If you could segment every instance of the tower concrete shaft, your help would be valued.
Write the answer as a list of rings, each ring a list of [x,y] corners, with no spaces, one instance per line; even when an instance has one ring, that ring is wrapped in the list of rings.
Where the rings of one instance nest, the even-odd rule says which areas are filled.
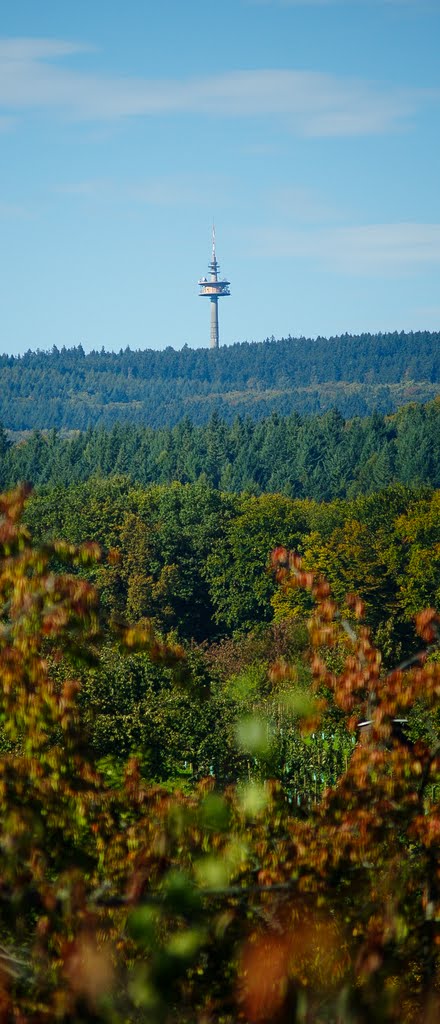
[[[215,243],[215,228],[213,225],[212,250],[212,254],[211,261],[209,265],[210,279],[203,278],[198,282],[200,289],[199,295],[210,298],[211,306],[211,316],[210,349],[219,349],[218,298],[230,295],[229,282],[225,280],[218,280],[219,265],[216,258]]]
[[[218,298],[211,298],[211,320],[210,343],[210,348],[219,349],[219,332],[218,309]]]

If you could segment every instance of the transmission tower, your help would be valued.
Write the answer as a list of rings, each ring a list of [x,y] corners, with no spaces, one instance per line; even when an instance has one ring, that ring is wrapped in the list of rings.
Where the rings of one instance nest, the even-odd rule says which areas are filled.
[[[210,299],[211,303],[211,320],[210,343],[211,349],[219,349],[218,298],[230,295],[229,281],[219,279],[219,265],[216,258],[215,239],[215,227],[213,224],[212,239],[212,255],[209,267],[210,275],[209,280],[205,277],[199,280],[198,283],[200,290],[199,295]]]

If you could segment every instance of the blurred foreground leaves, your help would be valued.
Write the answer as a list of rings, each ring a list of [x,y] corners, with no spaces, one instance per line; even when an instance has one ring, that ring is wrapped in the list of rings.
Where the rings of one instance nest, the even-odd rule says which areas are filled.
[[[229,698],[236,709],[232,731],[247,772],[238,785],[217,786],[213,775],[200,781],[186,796],[145,780],[138,760],[130,756],[120,773],[101,772],[83,727],[79,680],[83,661],[99,666],[100,646],[109,640],[95,588],[77,570],[100,555],[98,548],[58,543],[35,546],[20,519],[27,493],[22,489],[0,499],[0,711],[4,739],[0,767],[0,1020],[7,1022],[73,1021],[215,1023],[301,1021],[358,1024],[368,1021],[435,1022],[440,1012],[439,740],[435,716],[440,694],[440,662],[422,655],[409,666],[386,673],[362,619],[362,603],[349,600],[342,616],[326,582],[282,548],[274,554],[274,571],[288,604],[289,594],[303,587],[312,597],[310,670],[314,681],[312,694],[287,663],[279,661],[263,680],[241,670],[231,674]],[[278,774],[279,754],[272,737],[290,736],[299,720],[311,746],[319,735],[323,757],[330,712],[349,751],[332,783],[322,794],[319,782],[303,815],[296,813],[293,788]],[[158,640],[146,622],[133,631],[118,623],[119,647],[139,650],[164,668],[182,663],[183,650]],[[430,609],[418,619],[419,632],[427,645],[435,644],[440,621]],[[393,724],[422,708],[419,736],[411,743]],[[362,743],[350,744],[360,718],[371,722]]]

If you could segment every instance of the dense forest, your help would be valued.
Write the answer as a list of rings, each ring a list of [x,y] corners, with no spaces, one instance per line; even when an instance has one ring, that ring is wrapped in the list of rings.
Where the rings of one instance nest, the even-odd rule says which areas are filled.
[[[7,1024],[358,1024],[434,1024],[440,1013],[440,615],[440,398],[395,408],[408,391],[419,400],[440,390],[434,335],[389,335],[377,338],[269,342],[212,352],[85,354],[80,350],[2,359],[4,424],[0,432],[0,508],[0,1018]],[[336,395],[367,403],[367,352],[371,362],[368,387],[376,408],[364,417],[335,409],[299,413],[293,394]],[[265,417],[267,396],[279,387],[276,410]],[[33,396],[40,429],[29,430]]]
[[[413,618],[424,606],[439,603],[440,491],[396,485],[371,495],[325,503],[274,495],[231,495],[209,487],[205,482],[138,487],[123,477],[112,477],[35,493],[27,503],[26,520],[37,540],[46,541],[62,536],[71,543],[98,542],[111,559],[98,567],[90,579],[98,582],[102,603],[113,614],[133,623],[148,618],[164,636],[171,631],[180,641],[216,641],[293,614],[301,619],[304,603],[292,595],[288,606],[283,603],[269,569],[272,550],[280,545],[302,554],[305,567],[320,569],[332,583],[338,600],[356,591],[364,601],[366,619],[387,657],[410,653],[413,640]]]
[[[258,422],[237,416],[231,426],[214,411],[206,426],[194,426],[188,417],[171,429],[118,424],[108,431],[100,428],[65,436],[54,431],[33,433],[28,439],[13,444],[6,431],[0,429],[0,486],[6,488],[26,479],[37,486],[60,487],[98,477],[121,474],[141,485],[195,482],[201,478],[212,487],[233,493],[248,492],[256,494],[272,492],[324,501],[377,491],[394,483],[440,485],[440,401],[436,400],[425,405],[410,404],[389,417],[375,413],[370,417],[345,421],[340,413],[333,410],[321,415],[302,418],[296,413],[286,417],[275,415]]]
[[[439,822],[439,620],[432,608],[440,599],[440,490],[397,485],[369,495],[327,503],[284,496],[221,493],[203,481],[142,486],[111,476],[29,494],[21,489],[0,499],[1,691],[0,805],[2,820],[0,911],[3,1020],[30,1023],[56,1019],[66,1024],[195,1024],[302,1024],[353,1024],[433,1021],[437,1019],[440,921]]]
[[[154,427],[173,426],[186,415],[195,423],[205,423],[215,409],[229,422],[237,415],[258,419],[271,414],[316,413],[335,407],[346,417],[363,416],[375,410],[387,414],[408,401],[428,401],[440,392],[440,334],[427,332],[397,333],[310,339],[303,338],[269,339],[260,343],[240,343],[214,351],[169,348],[164,351],[121,349],[120,353],[92,352],[86,355],[82,347],[0,357],[0,421],[10,430],[59,428],[84,430],[97,425],[110,426],[117,422],[139,423]]]

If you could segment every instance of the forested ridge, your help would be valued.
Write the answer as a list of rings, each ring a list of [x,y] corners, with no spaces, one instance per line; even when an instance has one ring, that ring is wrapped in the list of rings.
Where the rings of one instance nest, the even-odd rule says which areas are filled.
[[[201,478],[210,486],[234,493],[245,491],[257,494],[271,492],[326,501],[375,491],[394,483],[440,486],[440,400],[425,405],[411,404],[401,408],[390,417],[375,413],[363,419],[345,420],[335,409],[320,415],[300,417],[296,412],[284,418],[276,414],[261,421],[238,417],[230,425],[215,411],[205,426],[195,426],[188,417],[170,429],[118,424],[108,430],[98,428],[66,437],[54,431],[36,433],[18,443],[13,443],[5,430],[0,431],[0,486],[4,488],[26,480],[39,487],[67,486],[90,478],[122,474],[141,485],[195,482]]]
[[[175,425],[186,415],[195,423],[205,423],[216,408],[229,421],[239,414],[260,418],[272,413],[316,413],[336,406],[344,416],[366,415],[374,409],[386,413],[410,400],[427,401],[440,391],[440,334],[435,332],[346,335],[324,339],[288,338],[238,343],[215,351],[167,348],[163,351],[121,349],[118,354],[102,351],[85,354],[81,345],[71,349],[29,352],[20,357],[0,356],[0,421],[10,430],[58,428],[78,429],[124,421],[158,427]]]

